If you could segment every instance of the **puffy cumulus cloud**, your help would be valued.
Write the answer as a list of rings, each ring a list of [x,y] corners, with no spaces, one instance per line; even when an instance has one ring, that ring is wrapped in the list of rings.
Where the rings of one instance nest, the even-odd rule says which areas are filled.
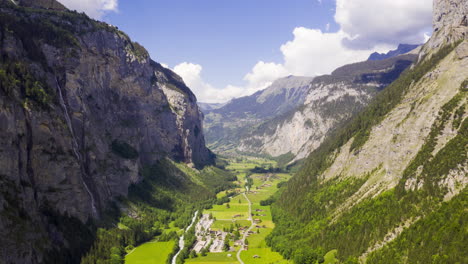
[[[339,32],[328,32],[330,23],[325,26],[325,33],[319,29],[312,29],[301,27],[295,28],[293,32],[294,38],[281,46],[284,61],[280,64],[260,61],[253,68],[243,79],[249,82],[244,88],[248,94],[260,89],[274,80],[289,74],[298,75],[313,76],[330,73],[335,69],[346,64],[363,61],[373,52],[386,52],[401,43],[424,43],[427,39],[427,32],[430,31],[432,16],[432,0],[352,0],[336,0],[335,22],[340,26]]]
[[[187,62],[184,62],[177,65],[173,68],[174,72],[180,75],[186,84],[192,91],[196,95],[199,102],[214,103],[221,102],[225,102],[235,97],[241,96],[245,94],[245,89],[242,87],[238,87],[231,85],[229,85],[222,89],[217,89],[208,83],[204,81],[201,75],[203,69],[201,65]]]
[[[373,50],[385,51],[392,47],[383,45],[371,50],[354,50],[343,45],[343,40],[350,37],[342,31],[331,33],[325,33],[318,29],[311,29],[300,27],[293,30],[294,39],[281,46],[281,51],[284,57],[284,68],[292,74],[297,75],[314,76],[324,74],[328,74],[338,67],[346,64],[365,60]]]
[[[89,16],[96,19],[99,19],[108,12],[114,12],[118,11],[118,0],[58,0],[64,5],[71,10],[75,10],[81,12],[85,12]]]
[[[417,44],[424,42],[424,34],[431,30],[432,16],[432,0],[381,0],[377,1],[373,0],[336,0],[336,6],[335,21],[340,25],[341,30],[349,34],[349,37],[344,39],[344,43],[349,47],[355,49],[369,49],[381,44],[390,44],[395,45],[400,43]]]
[[[287,42],[280,47],[283,57],[283,62],[279,63],[259,61],[244,78],[246,84],[241,87],[229,85],[222,89],[216,89],[201,79],[202,66],[196,64],[182,63],[173,69],[181,75],[200,100],[204,102],[223,102],[235,97],[248,95],[266,87],[276,79],[292,74],[297,75],[313,76],[330,73],[335,69],[346,64],[363,61],[373,52],[386,52],[401,43],[422,43],[427,40],[431,25],[432,15],[432,0],[336,0],[335,22],[339,25],[340,30],[336,32],[328,32],[329,26],[325,26],[325,31],[300,27],[295,28],[293,32],[293,39]]]
[[[285,77],[291,73],[281,64],[271,63],[266,63],[260,60],[253,68],[244,78],[245,81],[248,81],[248,84],[246,94],[253,93],[268,86],[275,80],[281,77]]]

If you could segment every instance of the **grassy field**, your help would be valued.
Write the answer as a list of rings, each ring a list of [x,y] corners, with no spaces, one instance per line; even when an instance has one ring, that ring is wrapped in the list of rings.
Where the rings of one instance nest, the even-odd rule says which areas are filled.
[[[162,263],[160,264],[166,263],[168,255],[170,254],[175,244],[174,240],[167,242],[149,242],[141,245],[134,249],[131,253],[126,255],[125,260],[125,264],[147,264]]]
[[[337,253],[337,250],[333,250],[329,251],[324,257],[324,261],[325,260],[324,264],[335,264],[340,262],[335,258],[335,257]]]
[[[196,258],[188,259],[187,259],[185,263],[200,264],[239,264],[239,263],[236,258],[236,252],[232,252],[226,253],[228,252],[224,252],[222,253],[208,253],[208,255],[203,257],[200,256]],[[230,258],[227,254],[231,254]]]
[[[230,208],[227,208],[226,204],[220,205],[214,205],[212,209],[211,209],[206,213],[211,213],[216,219],[223,220],[240,219],[238,220],[247,219],[248,205],[247,203],[243,204],[239,204],[236,200],[236,202],[230,203]],[[241,215],[238,217],[233,217],[237,215]]]
[[[272,220],[270,206],[260,206],[260,201],[266,199],[278,191],[277,184],[280,182],[288,180],[290,176],[287,174],[275,174],[271,177],[267,178],[264,174],[253,174],[251,177],[254,183],[250,191],[247,195],[252,203],[252,210],[253,218],[261,220],[261,222],[257,224],[261,228],[253,228],[254,234],[250,235],[247,239],[249,242],[249,249],[246,251],[242,251],[241,256],[245,263],[260,264],[268,264],[272,263],[279,264],[288,264],[293,262],[284,259],[279,253],[271,251],[271,249],[265,244],[265,237],[274,229],[274,224]],[[255,255],[259,258],[254,258]]]
[[[251,264],[288,264],[293,263],[289,261],[284,259],[283,258],[279,253],[271,251],[271,249],[269,248],[265,247],[263,248],[250,248],[246,251],[242,251],[241,256],[242,260],[246,263]],[[254,258],[254,256],[259,256],[259,258]]]
[[[242,157],[235,160],[231,160],[229,164],[225,169],[235,171],[239,173],[245,172],[258,166],[259,167],[266,167],[275,166],[276,162],[271,160],[260,158],[252,158]]]
[[[222,230],[224,229],[222,228],[230,228],[231,225],[239,224],[242,226],[250,226],[250,221],[246,220],[237,220],[233,222],[234,221],[228,220],[216,220],[211,227],[211,229],[215,231]]]
[[[263,174],[252,174],[253,184],[251,191],[247,195],[252,203],[252,211],[254,219],[261,219],[260,228],[253,228],[254,234],[250,235],[247,239],[249,243],[249,249],[241,253],[242,260],[247,264],[291,264],[292,262],[283,259],[279,253],[273,251],[266,245],[265,238],[272,230],[274,226],[271,217],[270,206],[260,206],[260,201],[266,199],[272,195],[278,190],[277,183],[288,180],[291,175],[285,174],[276,174],[272,177],[268,178]],[[248,203],[243,195],[239,194],[231,198],[229,204],[230,208],[227,208],[226,204],[220,205],[214,205],[212,209],[205,210],[204,214],[212,214],[216,220],[212,226],[212,230],[221,230],[237,223],[243,226],[250,226],[250,221],[247,221],[248,213]],[[226,168],[236,173],[239,180],[239,185],[243,186],[245,183],[245,177],[250,169],[257,167],[266,167],[275,166],[277,162],[260,158],[249,158],[243,157],[237,159],[237,161],[232,160]],[[199,256],[196,258],[186,260],[186,263],[195,264],[238,264],[236,257],[238,247],[236,247],[236,252],[208,253],[206,257]],[[225,195],[227,191],[217,194],[218,199]],[[232,221],[234,215],[243,215],[235,218],[235,222]],[[245,191],[243,187],[238,191]],[[259,256],[259,258],[254,258],[254,256]]]

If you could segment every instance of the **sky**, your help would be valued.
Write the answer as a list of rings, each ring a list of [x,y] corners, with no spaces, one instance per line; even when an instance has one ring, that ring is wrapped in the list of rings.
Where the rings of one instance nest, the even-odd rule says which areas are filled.
[[[346,64],[365,60],[374,51],[385,52],[396,47],[400,43],[416,44],[423,43],[432,32],[432,0],[223,0],[58,0],[69,8],[87,13],[91,17],[115,25],[147,49],[154,60],[173,70],[182,77],[201,102],[225,102],[235,97],[248,95],[265,88],[276,79],[290,75],[313,76],[328,74],[336,68]]]

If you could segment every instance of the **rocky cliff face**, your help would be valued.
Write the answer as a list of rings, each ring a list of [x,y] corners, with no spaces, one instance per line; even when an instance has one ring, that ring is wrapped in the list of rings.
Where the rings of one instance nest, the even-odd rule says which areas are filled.
[[[0,259],[8,263],[35,263],[43,261],[44,252],[57,247],[67,246],[69,242],[47,217],[52,213],[77,218],[84,222],[89,218],[99,218],[109,201],[118,196],[125,195],[130,184],[140,181],[140,170],[165,157],[192,164],[198,167],[211,163],[211,154],[205,146],[202,124],[202,115],[197,106],[195,97],[179,76],[151,60],[145,49],[112,26],[91,20],[84,15],[62,10],[56,1],[20,1],[18,7],[5,0],[0,3],[0,176],[0,229],[2,233]],[[34,7],[26,9],[21,6],[23,2],[25,6]]]
[[[352,116],[361,109],[380,91],[393,81],[415,60],[417,56],[409,54],[379,61],[370,61],[347,65],[337,69],[330,75],[316,77],[312,82],[306,94],[304,104],[285,115],[279,116],[258,126],[240,139],[241,144],[238,149],[245,152],[257,153],[259,152],[274,156],[289,154],[296,160],[305,158],[309,153],[320,145],[332,129]]]
[[[272,234],[270,243],[285,255],[300,256],[301,252],[295,249],[305,246],[308,251],[316,249],[327,251],[337,249],[340,260],[352,263],[424,263],[437,262],[456,263],[465,261],[462,230],[466,230],[466,212],[468,173],[467,155],[468,133],[467,107],[468,77],[468,44],[465,21],[467,1],[435,1],[434,16],[435,33],[421,50],[418,63],[382,92],[360,114],[330,137],[317,149],[311,153],[304,166],[290,181],[276,207],[277,228]]]
[[[266,121],[282,115],[302,104],[309,89],[310,83],[313,79],[312,77],[289,76],[277,80],[265,89],[257,92],[253,95],[234,99],[219,108],[209,110],[205,110],[205,119],[206,135],[207,141],[212,149],[222,152],[227,151],[238,150],[240,139],[244,135],[260,124]]]
[[[433,35],[425,46],[421,55],[425,55],[427,53],[437,51],[441,46],[452,43],[460,39],[466,39],[468,35],[468,6],[465,0],[433,0]]]

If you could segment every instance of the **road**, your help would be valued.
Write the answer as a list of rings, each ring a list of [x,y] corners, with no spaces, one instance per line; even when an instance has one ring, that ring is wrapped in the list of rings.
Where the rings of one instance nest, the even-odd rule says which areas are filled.
[[[242,243],[238,252],[237,253],[237,258],[239,262],[239,263],[244,264],[240,256],[241,252],[244,248],[245,244],[245,241],[249,232],[255,225],[252,215],[252,213],[251,206],[252,206],[251,202],[245,193],[245,191],[243,194],[246,199],[248,202],[249,206],[249,210],[248,215],[249,215],[248,220],[252,221],[251,222],[251,226],[244,232],[242,239]]]

